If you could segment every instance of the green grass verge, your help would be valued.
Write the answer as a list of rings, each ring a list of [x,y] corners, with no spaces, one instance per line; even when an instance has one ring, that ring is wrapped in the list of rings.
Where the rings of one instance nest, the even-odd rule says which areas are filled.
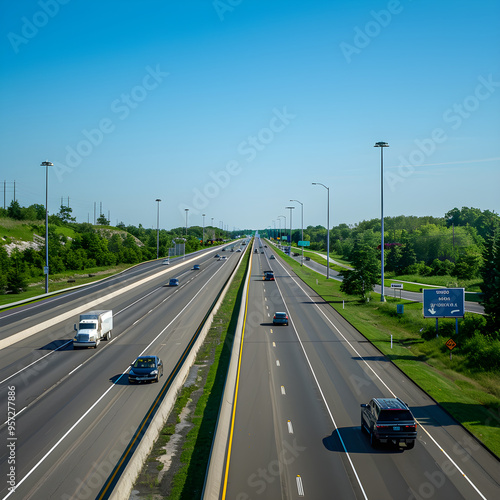
[[[198,354],[196,363],[204,365],[212,356],[214,360],[208,372],[202,395],[198,400],[192,421],[194,426],[188,433],[184,442],[180,458],[181,466],[173,479],[169,499],[193,499],[200,498],[207,468],[226,376],[230,360],[232,346],[243,289],[243,284],[251,252],[247,252],[245,259],[232,282],[220,308],[214,318],[213,323],[202,348]]]
[[[422,317],[422,303],[403,301],[389,297],[384,304],[379,301],[380,295],[372,292],[372,301],[363,304],[356,298],[340,292],[340,282],[326,278],[300,265],[291,258],[280,252],[281,256],[301,279],[327,301],[386,356],[494,453],[500,457],[500,373],[479,371],[471,368],[466,362],[458,347],[450,360],[449,351],[444,344],[449,336],[424,341],[419,330],[429,328],[430,322]],[[439,320],[440,329],[449,329],[454,320]],[[396,308],[397,303],[405,303],[405,313],[401,316],[397,315]],[[460,345],[460,334],[455,339]],[[391,334],[393,339],[393,347],[391,350]]]
[[[132,266],[129,264],[119,264],[112,268],[106,267],[99,267],[91,268],[79,271],[68,271],[58,274],[50,275],[49,286],[49,292],[54,292],[70,288],[74,286],[91,283],[98,280],[114,275]],[[6,294],[0,295],[0,305],[5,305],[28,299],[38,300],[39,296],[45,293],[45,286],[44,281],[39,280],[30,284],[27,290],[17,294]]]

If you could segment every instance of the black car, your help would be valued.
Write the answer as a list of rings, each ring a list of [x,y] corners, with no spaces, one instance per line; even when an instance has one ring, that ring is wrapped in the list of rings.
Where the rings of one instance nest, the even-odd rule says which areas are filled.
[[[163,363],[159,357],[152,355],[138,357],[131,365],[128,375],[128,379],[130,384],[137,382],[143,382],[150,381],[159,382],[159,378],[163,375]]]
[[[367,404],[361,404],[361,431],[369,433],[371,446],[375,447],[380,443],[392,443],[398,445],[405,442],[407,449],[413,449],[417,435],[417,424],[409,408],[403,401],[398,398],[374,398]]]

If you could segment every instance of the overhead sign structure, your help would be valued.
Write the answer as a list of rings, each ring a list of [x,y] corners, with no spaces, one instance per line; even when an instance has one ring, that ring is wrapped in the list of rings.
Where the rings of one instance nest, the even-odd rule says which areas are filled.
[[[310,245],[310,241],[299,241],[298,244],[298,246],[307,247],[305,246],[309,247]]]
[[[464,316],[465,300],[465,288],[445,288],[443,289],[423,289],[423,308],[424,318],[458,318]]]

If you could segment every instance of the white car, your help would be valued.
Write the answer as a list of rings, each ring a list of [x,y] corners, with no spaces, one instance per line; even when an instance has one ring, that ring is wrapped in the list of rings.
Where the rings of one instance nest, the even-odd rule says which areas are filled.
[[[169,259],[164,259],[166,260],[163,260],[162,264],[164,265],[168,265],[170,264]]]

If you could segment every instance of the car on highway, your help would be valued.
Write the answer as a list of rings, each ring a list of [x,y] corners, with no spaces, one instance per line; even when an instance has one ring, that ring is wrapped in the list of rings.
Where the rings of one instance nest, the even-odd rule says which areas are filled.
[[[175,278],[171,278],[169,281],[169,286],[178,286],[179,284],[179,279]]]
[[[270,256],[270,260],[274,260],[275,258],[275,257],[272,253]]]
[[[215,254],[214,257],[215,258],[220,258],[220,255],[219,254]]]
[[[361,431],[369,434],[372,447],[376,447],[380,443],[391,443],[395,445],[405,444],[407,449],[413,449],[417,435],[417,424],[408,406],[400,398],[374,398],[367,404],[361,404]]]
[[[169,259],[164,259],[162,263],[164,265],[169,265],[170,263]]]
[[[289,322],[288,316],[286,312],[277,312],[274,314],[273,321],[273,325],[283,325],[288,326],[288,320]]]
[[[194,265],[193,266],[192,270],[200,270],[200,265],[196,264]]]
[[[159,382],[160,377],[163,375],[163,364],[160,358],[154,355],[148,355],[144,356],[140,356],[130,365],[130,369],[128,375],[128,380],[130,384],[150,381]]]
[[[273,281],[275,280],[273,271],[271,270],[265,270],[263,274],[264,274],[264,280],[269,281]]]
[[[239,248],[235,251],[237,252],[241,252],[243,251]]]

